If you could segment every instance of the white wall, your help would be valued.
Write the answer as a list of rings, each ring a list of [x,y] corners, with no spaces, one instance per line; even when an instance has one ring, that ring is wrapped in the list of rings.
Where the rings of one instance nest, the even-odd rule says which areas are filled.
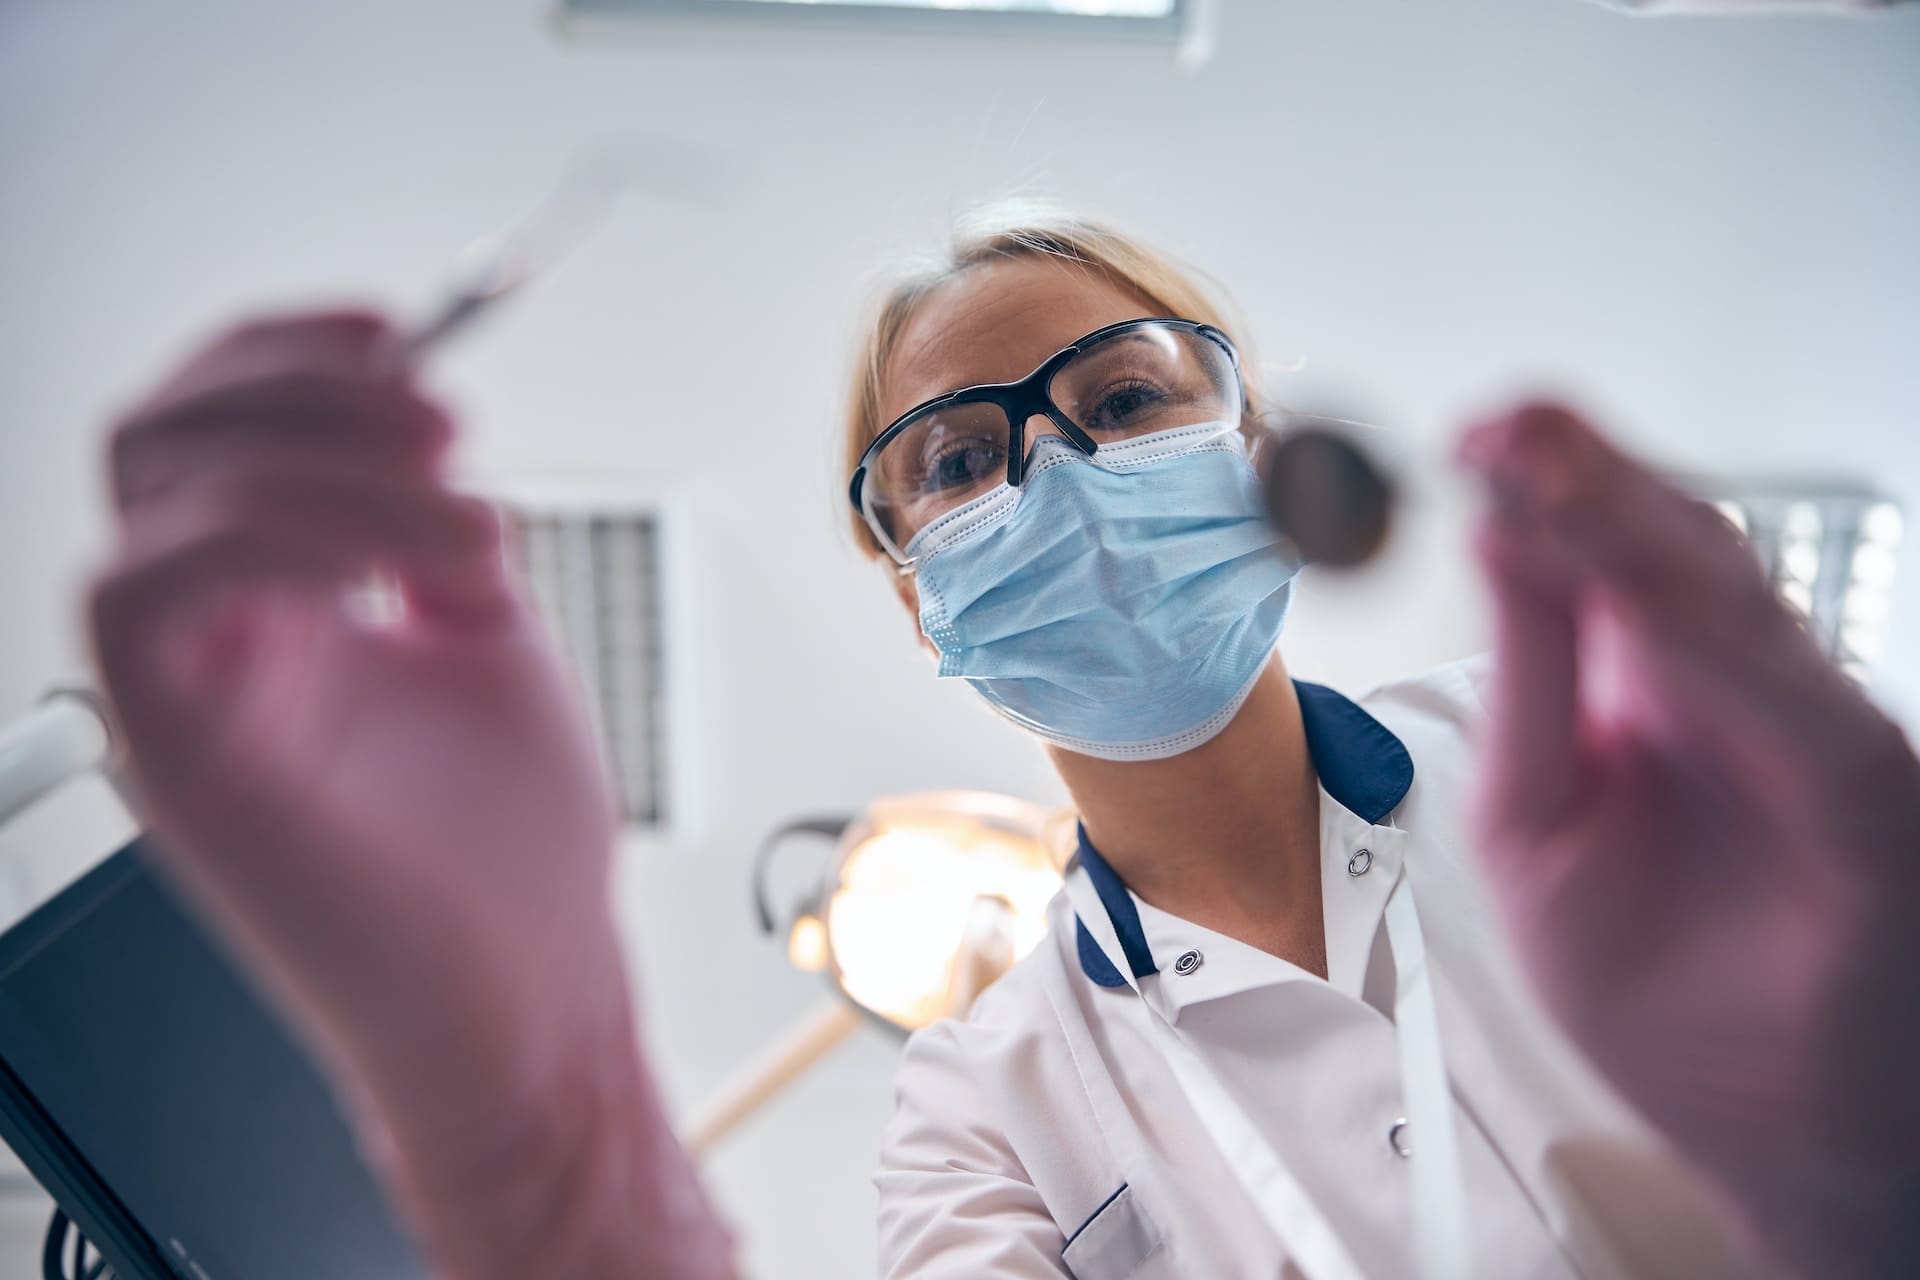
[[[1159,52],[840,36],[744,42],[642,31],[626,41],[561,41],[527,0],[335,0],[319,3],[10,0],[0,23],[0,715],[81,666],[72,604],[102,531],[97,456],[102,420],[199,332],[250,305],[345,297],[423,305],[453,249],[534,202],[578,142],[638,126],[725,148],[748,176],[746,194],[718,209],[640,205],[566,270],[443,366],[476,473],[593,474],[678,498],[695,593],[686,763],[708,781],[698,832],[632,848],[625,882],[658,1057],[683,1104],[820,993],[749,929],[744,865],[757,836],[781,818],[903,789],[964,784],[1053,796],[1040,754],[927,673],[885,584],[846,550],[832,437],[845,352],[864,287],[881,258],[935,242],[951,212],[980,198],[1031,186],[1121,221],[1215,271],[1241,296],[1265,354],[1432,442],[1466,410],[1530,385],[1573,389],[1639,447],[1688,468],[1856,472],[1920,499],[1920,9],[1879,20],[1635,21],[1573,0],[1227,0],[1220,56],[1199,75],[1175,74]],[[890,1044],[870,1033],[737,1140],[713,1165],[720,1194],[744,1226],[756,1275],[845,1277],[871,1270],[872,1149],[889,1107]],[[1371,580],[1310,587],[1286,641],[1297,673],[1356,687],[1475,647],[1479,615],[1442,502]],[[1882,691],[1920,701],[1920,571],[1904,576]]]

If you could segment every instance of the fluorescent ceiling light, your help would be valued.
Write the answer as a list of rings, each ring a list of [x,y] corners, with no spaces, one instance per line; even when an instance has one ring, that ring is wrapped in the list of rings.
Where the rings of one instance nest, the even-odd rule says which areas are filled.
[[[799,6],[826,4],[904,9],[984,11],[1010,13],[1020,12],[1099,17],[1136,17],[1165,18],[1175,16],[1178,0],[705,0],[710,4],[742,3]]]
[[[670,19],[684,22],[747,23],[785,21],[795,24],[914,31],[963,31],[1014,34],[1047,32],[1179,41],[1197,29],[1194,16],[1203,0],[561,0],[562,10],[571,17],[613,19]]]

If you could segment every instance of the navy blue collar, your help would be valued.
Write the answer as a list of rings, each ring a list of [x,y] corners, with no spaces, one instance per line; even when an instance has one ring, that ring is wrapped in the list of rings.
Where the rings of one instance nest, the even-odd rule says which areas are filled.
[[[1399,738],[1350,699],[1324,686],[1295,680],[1308,749],[1320,783],[1329,796],[1370,824],[1377,824],[1397,807],[1412,785],[1413,760]],[[1083,826],[1079,834],[1078,857],[1110,918],[1122,950],[1136,979],[1157,973],[1138,914],[1126,885],[1088,840]],[[1126,980],[1076,918],[1077,949],[1083,971],[1090,980],[1104,987],[1124,987]]]

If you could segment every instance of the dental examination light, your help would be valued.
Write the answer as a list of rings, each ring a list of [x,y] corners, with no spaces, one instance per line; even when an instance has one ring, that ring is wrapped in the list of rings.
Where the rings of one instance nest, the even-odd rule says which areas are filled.
[[[1074,828],[1073,814],[990,793],[950,791],[881,798],[857,816],[801,819],[775,830],[763,844],[753,868],[753,902],[761,929],[770,934],[779,928],[767,885],[774,854],[797,836],[835,842],[816,886],[796,902],[785,924],[789,958],[796,967],[825,974],[834,994],[775,1042],[695,1113],[684,1137],[694,1152],[705,1154],[728,1132],[823,1058],[864,1022],[877,1022],[903,1035],[943,1017],[963,1015],[983,990],[1035,947],[1046,934],[1046,906],[1060,887]]]

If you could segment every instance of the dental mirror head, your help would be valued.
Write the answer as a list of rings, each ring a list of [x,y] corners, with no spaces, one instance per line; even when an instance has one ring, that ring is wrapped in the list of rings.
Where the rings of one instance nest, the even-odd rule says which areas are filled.
[[[1385,468],[1356,438],[1350,420],[1294,413],[1281,419],[1261,450],[1261,480],[1269,519],[1305,563],[1342,568],[1356,567],[1372,560],[1387,542],[1398,494]]]

